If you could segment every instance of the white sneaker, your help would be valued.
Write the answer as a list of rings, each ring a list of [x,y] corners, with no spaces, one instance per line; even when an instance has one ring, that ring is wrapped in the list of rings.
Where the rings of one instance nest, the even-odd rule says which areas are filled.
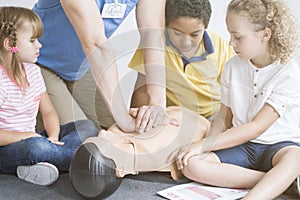
[[[59,172],[57,168],[52,164],[45,162],[41,162],[34,165],[22,166],[18,166],[17,169],[17,175],[20,179],[39,185],[45,185],[43,186],[49,185],[53,183],[57,180],[59,176]]]

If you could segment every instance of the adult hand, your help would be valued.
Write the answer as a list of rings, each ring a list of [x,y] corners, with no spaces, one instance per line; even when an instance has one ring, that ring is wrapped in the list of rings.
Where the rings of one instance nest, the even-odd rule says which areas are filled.
[[[130,113],[132,116],[136,118],[135,123],[135,131],[139,133],[149,132],[152,128],[161,125],[166,125],[171,124],[177,126],[179,125],[179,122],[175,119],[168,116],[165,109],[162,106],[158,105],[152,105],[148,106],[143,106],[139,108],[134,108],[130,109]]]

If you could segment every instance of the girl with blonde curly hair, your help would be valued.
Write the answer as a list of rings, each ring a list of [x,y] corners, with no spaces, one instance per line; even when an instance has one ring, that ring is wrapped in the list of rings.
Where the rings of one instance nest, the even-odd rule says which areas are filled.
[[[294,162],[300,159],[300,131],[299,127],[300,111],[300,72],[299,67],[292,57],[298,43],[295,21],[286,4],[280,0],[232,0],[228,6],[226,20],[228,30],[230,34],[230,43],[237,54],[226,63],[222,76],[221,103],[221,109],[219,115],[214,121],[207,137],[183,148],[179,152],[177,162],[178,168],[182,170],[185,176],[193,180],[206,184],[223,187],[238,188],[252,188],[244,199],[274,199],[286,190],[296,178],[299,186],[300,162]]]

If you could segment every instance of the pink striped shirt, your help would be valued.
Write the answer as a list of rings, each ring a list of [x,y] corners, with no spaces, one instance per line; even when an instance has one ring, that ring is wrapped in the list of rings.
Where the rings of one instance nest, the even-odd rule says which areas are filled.
[[[33,64],[23,63],[23,64],[29,85],[26,90],[24,95],[14,80],[9,76],[4,68],[0,64],[0,130],[8,130],[22,132],[35,132],[36,118],[39,107],[40,99],[40,95],[46,91],[45,85],[40,69],[37,65]]]

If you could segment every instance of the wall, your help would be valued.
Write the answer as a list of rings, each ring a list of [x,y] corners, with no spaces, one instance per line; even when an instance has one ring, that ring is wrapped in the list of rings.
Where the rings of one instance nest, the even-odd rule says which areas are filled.
[[[209,29],[216,31],[220,33],[225,37],[229,39],[228,32],[227,34],[225,23],[225,19],[224,17],[226,13],[226,7],[230,0],[210,0],[212,5],[212,9],[213,11],[211,21],[209,27]],[[31,8],[36,0],[0,0],[0,6],[3,5],[12,5],[28,7]],[[134,26],[135,22],[134,17],[134,13],[132,13],[131,16],[120,28],[116,34],[118,34],[127,30],[136,28],[136,26]],[[299,9],[299,0],[287,0],[288,4],[290,5],[291,9],[298,20],[300,26],[300,13],[298,7]]]
[[[120,84],[126,101],[128,104],[131,95],[134,83],[136,77],[136,73],[128,69],[127,65],[133,53],[135,48],[138,43],[139,36],[136,30],[135,13],[133,11],[130,15],[114,34],[112,41],[115,45],[113,45],[116,51],[117,60],[119,73],[120,77]],[[229,41],[229,35],[226,30],[225,17],[227,4],[231,1],[229,0],[211,0],[212,8],[212,16],[208,29],[221,33]],[[22,6],[26,7],[31,8],[36,0],[0,0],[0,5],[11,5]],[[291,9],[296,17],[300,27],[300,19],[299,4],[299,0],[287,0],[288,4],[290,5]],[[121,51],[120,49],[121,45],[123,49],[127,47],[127,51]],[[300,64],[300,57],[298,57],[299,62]],[[128,33],[129,30],[132,33]]]

